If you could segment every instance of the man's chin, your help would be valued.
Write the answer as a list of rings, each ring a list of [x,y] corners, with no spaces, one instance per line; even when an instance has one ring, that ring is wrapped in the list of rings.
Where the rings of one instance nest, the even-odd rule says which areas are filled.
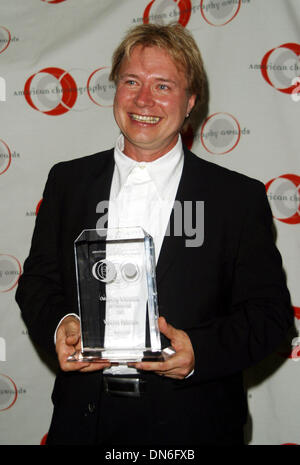
[[[125,136],[124,152],[126,155],[136,159],[142,158],[146,161],[152,161],[162,156],[171,150],[176,144],[178,139],[178,135],[175,137],[168,141],[161,141],[157,138],[149,140],[149,139],[130,140]]]

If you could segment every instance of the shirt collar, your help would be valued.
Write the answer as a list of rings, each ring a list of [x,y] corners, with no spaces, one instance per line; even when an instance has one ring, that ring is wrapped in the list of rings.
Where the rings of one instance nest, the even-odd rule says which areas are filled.
[[[123,151],[124,149],[124,137],[122,133],[117,140],[114,151],[114,156],[116,168],[117,181],[116,192],[116,197],[119,194],[133,168],[141,165],[145,166],[151,178],[154,183],[161,198],[163,199],[167,196],[168,185],[169,181],[177,175],[180,176],[183,165],[183,159],[184,157],[181,136],[179,135],[177,143],[169,152],[157,159],[151,162],[138,162],[125,155]]]

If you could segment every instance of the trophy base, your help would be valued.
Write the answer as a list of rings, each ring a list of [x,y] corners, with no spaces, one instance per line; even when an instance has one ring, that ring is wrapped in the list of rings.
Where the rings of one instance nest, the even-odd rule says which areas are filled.
[[[151,362],[164,361],[175,353],[174,349],[172,347],[168,347],[160,351],[154,352],[149,350],[143,351],[136,351],[135,353],[129,354],[128,351],[124,353],[120,351],[113,352],[105,350],[93,351],[92,353],[89,351],[80,352],[76,352],[68,357],[67,361],[71,362],[94,363],[109,362],[113,365],[125,364],[129,363],[138,362],[150,361]]]

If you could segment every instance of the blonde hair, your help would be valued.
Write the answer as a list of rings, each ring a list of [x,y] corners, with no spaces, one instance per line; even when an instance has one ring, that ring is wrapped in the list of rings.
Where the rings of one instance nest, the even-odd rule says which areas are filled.
[[[146,46],[156,46],[166,50],[178,68],[183,70],[186,76],[188,86],[187,90],[190,95],[196,94],[198,105],[202,103],[204,96],[205,74],[203,63],[199,49],[192,35],[182,26],[178,23],[163,25],[153,24],[152,23],[139,25],[130,29],[127,33],[122,41],[113,54],[111,71],[109,79],[117,84],[122,61],[124,57],[129,58],[133,48],[138,45]]]

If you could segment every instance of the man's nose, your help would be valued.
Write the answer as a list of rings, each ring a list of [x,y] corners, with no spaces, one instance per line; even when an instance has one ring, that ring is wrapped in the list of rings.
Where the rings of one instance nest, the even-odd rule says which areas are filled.
[[[151,87],[146,85],[141,86],[141,87],[136,95],[135,101],[136,105],[142,107],[149,106],[153,106],[154,104],[154,100]]]

